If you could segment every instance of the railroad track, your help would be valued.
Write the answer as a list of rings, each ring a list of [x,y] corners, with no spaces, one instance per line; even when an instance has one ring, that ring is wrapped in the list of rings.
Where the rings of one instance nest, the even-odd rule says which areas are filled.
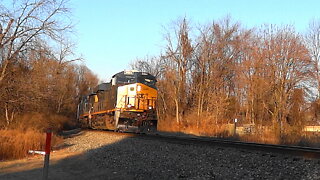
[[[155,139],[172,142],[172,143],[189,144],[200,144],[214,146],[220,146],[238,148],[244,149],[261,151],[268,152],[279,153],[283,154],[296,156],[300,156],[305,158],[320,159],[320,148],[309,147],[295,146],[282,145],[264,144],[259,143],[245,142],[229,140],[221,139],[206,137],[196,137],[176,136],[172,135],[152,134],[144,134],[146,135],[141,135],[142,137],[151,139]]]
[[[88,131],[102,131],[107,133],[116,134],[126,134],[131,137],[136,137],[153,140],[157,140],[164,141],[172,143],[181,144],[197,144],[213,146],[220,146],[237,148],[260,151],[278,153],[296,156],[300,156],[305,158],[320,159],[320,148],[311,147],[295,146],[281,145],[265,144],[249,142],[245,142],[229,140],[214,138],[207,137],[203,137],[185,136],[173,135],[165,133],[142,134],[138,134],[123,132],[117,132],[102,130],[85,130]],[[71,131],[70,136],[72,137],[73,132],[77,133],[82,132],[78,129],[75,131]]]

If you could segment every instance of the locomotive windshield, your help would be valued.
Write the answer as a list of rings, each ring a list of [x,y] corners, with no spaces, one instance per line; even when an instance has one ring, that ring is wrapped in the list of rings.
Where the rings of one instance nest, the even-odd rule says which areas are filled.
[[[156,88],[155,83],[156,85],[156,81],[155,77],[149,74],[144,75],[138,76],[138,82],[146,85],[153,88]]]
[[[137,83],[141,83],[153,88],[156,88],[155,83],[156,85],[156,80],[154,76],[153,76],[148,73],[131,71],[127,72],[125,71],[121,71],[123,72],[118,73],[113,76],[113,79],[114,83],[112,84],[124,84]]]
[[[134,83],[136,82],[136,78],[132,75],[128,76],[128,75],[124,76],[117,76],[116,79],[116,84],[121,84]]]

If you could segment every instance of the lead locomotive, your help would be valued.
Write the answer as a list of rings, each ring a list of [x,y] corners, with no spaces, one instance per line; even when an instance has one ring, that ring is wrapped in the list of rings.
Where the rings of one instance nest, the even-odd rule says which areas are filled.
[[[78,107],[78,119],[82,126],[97,129],[106,129],[118,131],[144,132],[145,131],[155,131],[157,126],[156,109],[157,90],[156,87],[156,78],[148,73],[133,71],[123,71],[114,75],[109,83],[104,83],[100,84],[94,89],[92,93],[82,99]]]

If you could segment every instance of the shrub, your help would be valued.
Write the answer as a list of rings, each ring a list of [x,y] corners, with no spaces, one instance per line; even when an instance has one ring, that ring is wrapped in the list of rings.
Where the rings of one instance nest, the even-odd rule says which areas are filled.
[[[48,128],[52,128],[51,129],[56,132],[65,129],[70,129],[70,127],[75,127],[77,123],[73,121],[69,118],[68,117],[56,114],[52,114],[46,113],[48,114],[33,112],[35,113],[30,113],[22,115],[17,117],[15,123],[10,126],[13,128],[17,128],[22,130],[25,129],[35,129],[40,131],[44,131]]]
[[[46,134],[45,133],[34,129],[10,129],[6,130],[0,130],[0,160],[4,160],[22,158],[27,156],[28,154],[28,150],[44,150]],[[54,135],[53,134],[51,145],[52,147],[62,142],[62,139]]]
[[[233,136],[234,129],[234,125],[232,124],[226,124],[218,123],[217,126],[208,112],[208,114],[204,113],[202,113],[199,117],[197,114],[193,113],[185,116],[179,125],[174,117],[167,117],[169,118],[159,120],[158,125],[158,130],[161,131],[174,132],[178,132],[187,134],[191,134],[201,136],[209,136],[224,137],[228,137]]]

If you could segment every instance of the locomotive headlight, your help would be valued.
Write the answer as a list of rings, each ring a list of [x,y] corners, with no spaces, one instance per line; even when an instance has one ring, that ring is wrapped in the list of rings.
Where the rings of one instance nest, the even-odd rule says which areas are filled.
[[[141,90],[141,86],[139,84],[137,87],[137,91],[140,92]]]

